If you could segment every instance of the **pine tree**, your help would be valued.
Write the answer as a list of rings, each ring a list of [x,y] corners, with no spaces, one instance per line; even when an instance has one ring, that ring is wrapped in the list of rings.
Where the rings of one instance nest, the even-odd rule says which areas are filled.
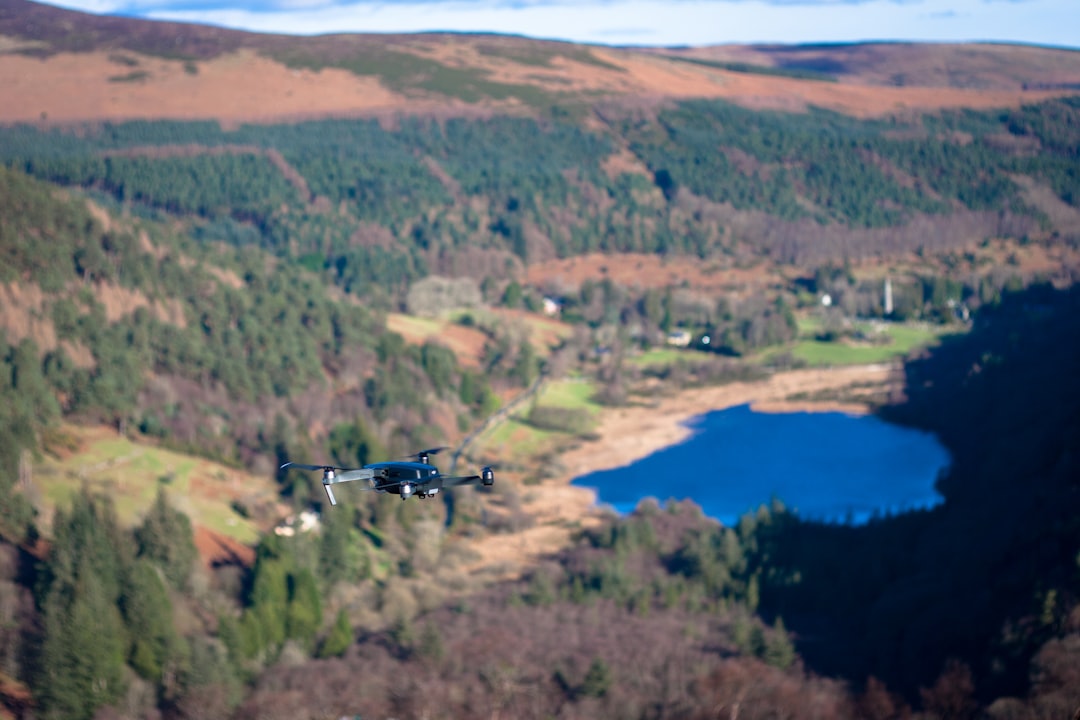
[[[148,559],[159,566],[172,586],[179,589],[186,588],[197,553],[190,518],[170,505],[165,489],[159,488],[155,501],[141,524],[135,531],[139,557]]]
[[[606,695],[612,683],[612,674],[608,665],[602,658],[595,658],[591,664],[585,675],[580,688],[580,695],[587,697],[602,697]]]
[[[433,663],[438,663],[445,657],[445,651],[442,636],[437,625],[433,622],[429,620],[422,629],[417,644],[416,652],[422,658]]]
[[[536,377],[539,367],[539,362],[534,349],[530,341],[526,339],[521,342],[519,346],[515,362],[510,372],[510,377],[514,379],[522,386],[528,386]]]
[[[24,405],[27,413],[38,427],[46,425],[59,416],[59,406],[43,374],[37,346],[32,340],[24,339],[14,349],[11,360],[12,372],[12,384],[16,393],[15,399]]]
[[[44,607],[44,635],[38,684],[44,717],[80,720],[92,717],[96,709],[119,698],[124,690],[123,628],[118,611],[95,575],[84,567],[75,586],[57,585],[51,590]]]
[[[130,640],[128,659],[132,668],[146,679],[156,682],[160,681],[162,673],[175,649],[176,637],[172,622],[172,606],[168,593],[156,567],[146,559],[140,559],[134,565],[128,576],[120,604]]]
[[[284,559],[267,555],[258,558],[255,570],[255,576],[249,600],[250,605],[242,617],[240,628],[244,653],[249,659],[264,651],[277,652],[287,637],[289,602],[288,573]],[[260,546],[260,552],[274,552],[265,543]]]
[[[71,588],[87,575],[93,575],[110,602],[116,603],[121,593],[122,581],[132,561],[133,554],[129,535],[119,527],[111,501],[108,497],[94,496],[85,485],[73,499],[70,514],[57,509],[53,523],[53,547],[44,569],[41,587],[42,595],[46,595],[54,587]]]
[[[796,656],[795,648],[785,628],[782,618],[778,616],[773,627],[773,631],[765,641],[763,660],[768,664],[781,669],[786,669],[794,663]]]
[[[291,592],[287,612],[287,637],[300,641],[306,647],[310,648],[322,623],[322,601],[314,575],[308,569],[304,568],[290,575]]]
[[[353,642],[353,631],[346,612],[342,609],[340,610],[330,631],[319,649],[318,656],[322,658],[341,656]]]

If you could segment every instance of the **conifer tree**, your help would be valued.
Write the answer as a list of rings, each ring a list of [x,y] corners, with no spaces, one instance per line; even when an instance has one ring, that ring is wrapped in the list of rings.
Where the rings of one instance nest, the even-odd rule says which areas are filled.
[[[782,618],[778,616],[773,627],[773,631],[765,641],[764,655],[763,659],[769,664],[781,669],[787,669],[796,660],[796,651],[784,625]]]
[[[162,672],[174,651],[177,640],[172,622],[172,606],[168,593],[156,567],[146,559],[139,559],[133,566],[128,576],[120,603],[129,638],[128,659],[133,669],[146,679],[156,682],[160,681]]]
[[[312,572],[305,567],[289,576],[291,591],[287,611],[287,637],[300,641],[306,647],[310,648],[322,623],[322,601],[315,578]]]
[[[115,603],[121,594],[122,581],[131,563],[133,554],[129,536],[119,527],[112,504],[108,497],[94,496],[85,485],[74,497],[70,513],[57,509],[53,524],[53,547],[44,569],[41,590],[44,596],[55,586],[70,589],[89,574],[93,576],[110,602]]]
[[[612,683],[612,675],[609,665],[601,658],[595,658],[588,669],[583,679],[580,689],[581,696],[590,697],[602,697],[608,693]]]
[[[193,563],[197,555],[190,519],[183,513],[171,507],[164,489],[160,487],[154,502],[140,526],[136,528],[135,535],[139,557],[144,558],[158,565],[172,586],[181,589],[187,586]]]
[[[351,509],[342,507],[324,515],[321,535],[319,539],[319,574],[326,590],[341,581],[346,581],[356,578],[363,559],[358,539],[352,531],[353,513]]]
[[[37,346],[32,340],[24,339],[13,350],[11,363],[12,377],[12,384],[15,394],[13,399],[22,404],[25,414],[33,420],[35,426],[40,427],[49,423],[59,415],[59,406],[43,374]]]
[[[353,631],[346,612],[343,608],[338,613],[334,623],[319,650],[318,655],[322,658],[341,656],[353,642]]]
[[[80,567],[79,580],[73,585],[54,585],[44,606],[44,633],[38,684],[44,718],[69,720],[81,720],[92,717],[96,709],[119,698],[124,690],[123,629],[119,614],[103,585],[89,567]]]
[[[438,627],[434,622],[429,620],[422,629],[417,644],[416,652],[419,656],[432,663],[438,663],[445,657],[445,649],[441,633]]]

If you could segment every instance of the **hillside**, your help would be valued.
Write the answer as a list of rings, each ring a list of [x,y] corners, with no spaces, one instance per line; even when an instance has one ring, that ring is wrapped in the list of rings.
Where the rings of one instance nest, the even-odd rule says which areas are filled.
[[[654,52],[486,35],[459,34],[286,36],[248,33],[217,28],[82,14],[24,0],[0,2],[0,86],[9,100],[0,111],[0,122],[76,122],[136,119],[217,119],[223,123],[288,121],[329,116],[392,116],[402,112],[458,116],[548,113],[553,106],[579,112],[601,102],[640,107],[676,99],[701,98],[723,99],[749,107],[794,110],[823,107],[861,117],[962,107],[986,109],[1036,102],[1075,91],[1080,84],[1080,52],[1035,47],[862,45],[797,48],[726,47]]]
[[[841,263],[889,263],[913,253],[969,252],[989,239],[1072,238],[1080,231],[1075,156],[1080,53],[1060,49],[996,45],[859,45],[631,50],[486,35],[347,35],[291,37],[82,14],[22,0],[0,2],[0,84],[8,101],[0,111],[0,161],[44,180],[106,193],[119,202],[150,206],[203,226],[196,232],[235,243],[257,242],[274,254],[300,258],[344,290],[380,293],[430,274],[484,279],[508,270],[522,280],[525,268],[594,252],[697,256],[728,275],[705,284],[741,285],[747,269],[763,260],[802,267]],[[755,270],[762,285],[784,282]]]
[[[586,717],[910,717],[1025,719],[1068,716],[1076,699],[1076,331],[1080,241],[1080,52],[989,44],[619,49],[486,35],[280,36],[82,14],[19,0],[0,0],[0,573],[0,717]],[[802,522],[776,502],[724,528],[686,502],[614,519],[593,511],[567,481],[587,463],[613,464],[678,438],[680,413],[757,399],[863,409],[937,432],[956,455],[941,508],[850,527]],[[468,440],[461,466],[498,462],[494,489],[463,489],[420,504],[346,487],[332,513],[312,476],[278,470],[285,460],[355,465]],[[286,514],[304,512],[317,532],[268,533]]]
[[[461,370],[450,350],[425,342],[406,349],[400,337],[387,331],[380,311],[330,293],[309,271],[274,259],[257,250],[196,243],[165,222],[114,214],[82,196],[67,195],[19,173],[0,168],[0,243],[4,258],[0,279],[4,300],[0,313],[4,338],[0,355],[12,376],[5,386],[5,466],[19,468],[19,448],[41,449],[40,432],[61,417],[81,423],[109,423],[123,434],[129,430],[176,448],[269,474],[285,455],[311,452],[306,442],[324,442],[339,426],[380,428],[383,443],[401,451],[415,444],[454,436],[474,413],[482,413],[491,388],[473,371]],[[474,389],[464,396],[457,390],[463,374],[471,374]],[[306,503],[308,489],[284,487],[286,494]],[[341,462],[350,462],[348,443],[338,439]]]
[[[727,46],[651,50],[658,54],[745,72],[771,72],[810,79],[889,87],[913,87],[982,90],[1077,90],[1077,50],[1006,44],[971,43],[967,44],[894,42],[850,44]]]

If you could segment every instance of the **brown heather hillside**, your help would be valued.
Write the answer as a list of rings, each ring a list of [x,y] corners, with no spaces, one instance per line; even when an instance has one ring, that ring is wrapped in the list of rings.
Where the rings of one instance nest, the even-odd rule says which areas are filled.
[[[657,54],[701,62],[736,63],[785,71],[813,73],[834,77],[845,83],[879,86],[989,90],[1080,89],[1080,53],[1075,50],[1021,45],[978,43],[965,44],[945,43],[867,43],[863,44],[779,45],[762,45],[754,46],[722,45],[698,48],[656,49]]]
[[[859,117],[956,107],[985,108],[1014,106],[1074,92],[1080,85],[1080,52],[1048,48],[995,45],[722,46],[687,50],[632,50],[487,35],[345,35],[306,37],[256,34],[210,27],[89,15],[21,0],[0,1],[0,121],[61,123],[142,118],[217,119],[224,123],[358,115],[391,116],[402,112],[461,115],[542,112],[554,105],[579,106],[604,101],[654,104],[668,99],[723,98],[751,107],[796,110],[816,105]]]

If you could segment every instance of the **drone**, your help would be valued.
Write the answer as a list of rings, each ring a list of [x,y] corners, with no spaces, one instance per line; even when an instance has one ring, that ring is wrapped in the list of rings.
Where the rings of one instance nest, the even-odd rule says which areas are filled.
[[[366,481],[365,490],[399,495],[403,501],[414,495],[421,500],[433,497],[445,488],[480,484],[488,488],[494,484],[494,473],[491,467],[485,466],[479,475],[459,476],[445,476],[429,462],[430,457],[447,448],[439,447],[423,450],[409,457],[410,461],[391,461],[368,464],[356,469],[351,469],[328,465],[314,465],[288,462],[280,466],[283,471],[292,468],[311,471],[321,471],[323,475],[322,482],[331,506],[338,504],[331,485],[355,481]]]

